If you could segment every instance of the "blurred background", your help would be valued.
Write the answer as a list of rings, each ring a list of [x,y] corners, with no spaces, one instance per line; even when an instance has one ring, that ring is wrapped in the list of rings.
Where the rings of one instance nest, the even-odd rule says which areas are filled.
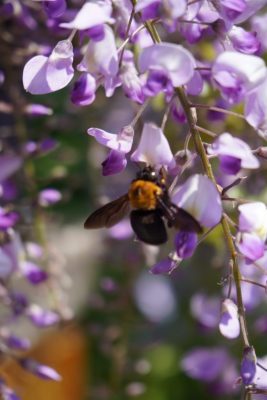
[[[84,231],[83,224],[88,215],[99,206],[126,192],[138,168],[132,164],[121,174],[104,178],[101,174],[101,162],[106,158],[106,150],[85,133],[89,127],[98,127],[115,133],[130,122],[136,111],[135,106],[117,90],[110,102],[99,89],[96,100],[91,106],[77,107],[70,102],[70,87],[49,95],[34,97],[25,93],[21,84],[22,69],[25,62],[35,51],[34,47],[46,34],[47,46],[54,46],[53,26],[48,30],[42,15],[37,28],[35,8],[31,7],[31,14],[20,16],[3,8],[0,14],[0,69],[4,77],[0,89],[0,154],[19,154],[23,160],[22,166],[2,183],[1,205],[12,207],[21,214],[20,222],[16,228],[24,242],[38,242],[49,254],[48,268],[52,275],[49,287],[33,286],[23,280],[20,274],[12,276],[12,287],[25,292],[33,302],[53,308],[55,303],[64,319],[57,326],[37,328],[20,316],[11,327],[20,335],[29,337],[32,344],[26,355],[54,368],[63,377],[61,382],[44,382],[21,369],[12,358],[1,364],[0,375],[23,400],[41,400],[47,398],[54,400],[120,400],[125,399],[152,400],[174,400],[178,398],[225,399],[240,398],[240,389],[237,382],[242,347],[239,338],[228,342],[218,331],[220,304],[228,270],[227,256],[220,228],[215,229],[189,260],[183,262],[169,276],[154,275],[149,272],[150,267],[167,256],[172,249],[172,236],[165,247],[149,247],[136,241],[127,220],[108,230]],[[253,306],[248,307],[248,318],[255,345],[260,355],[264,356],[264,339],[267,329],[264,313],[264,290],[244,284],[248,305],[254,299]],[[243,139],[250,134],[242,121],[229,116],[227,121],[217,114],[208,118],[206,112],[200,112],[200,124],[210,130],[221,131],[223,126],[237,134],[242,131]],[[169,118],[166,131],[174,153],[183,148],[187,132],[186,127]],[[248,192],[266,199],[266,176],[254,172],[238,194],[246,196]],[[63,195],[57,204],[44,208],[36,207],[35,200],[40,191],[51,186]],[[143,115],[143,119],[160,123],[164,112],[164,100],[159,96],[150,105]],[[58,144],[45,152],[31,151],[29,143],[40,143],[50,137]],[[47,107],[49,115],[38,115],[25,109],[34,103]],[[211,47],[206,43],[199,46],[197,51],[209,55]],[[202,167],[196,160],[192,170],[199,173]],[[142,129],[142,119],[136,132],[136,141]],[[207,89],[204,97],[208,104],[211,95]],[[252,145],[257,147],[257,138]]]

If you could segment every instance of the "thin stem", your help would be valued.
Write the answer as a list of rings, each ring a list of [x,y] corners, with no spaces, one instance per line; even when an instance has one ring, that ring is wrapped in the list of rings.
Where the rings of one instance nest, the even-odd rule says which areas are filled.
[[[214,138],[215,137],[217,137],[217,134],[211,131],[197,125],[196,126],[196,127],[198,130],[199,131],[210,136]]]
[[[134,118],[129,125],[132,125],[130,126],[134,127],[144,111],[147,106],[148,106],[150,99],[148,98],[144,103],[138,110],[137,113]]]
[[[245,118],[242,114],[232,111],[218,107],[206,105],[204,104],[190,104],[190,107],[195,108],[204,109],[208,109],[208,110],[217,112],[226,114],[237,117],[242,119],[246,119]]]
[[[260,287],[266,290],[266,285],[264,285],[260,283],[250,279],[242,277],[240,280],[243,282],[251,283],[252,284]]]
[[[130,16],[127,27],[126,32],[126,37],[128,37],[131,26],[135,13],[135,6],[133,6]],[[119,66],[120,68],[123,58],[124,51],[125,49],[125,45],[122,49],[119,60]]]

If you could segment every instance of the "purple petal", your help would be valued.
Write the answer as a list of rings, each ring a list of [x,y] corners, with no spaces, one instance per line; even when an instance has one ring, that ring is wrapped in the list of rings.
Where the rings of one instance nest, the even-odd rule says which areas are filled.
[[[175,246],[178,257],[182,259],[190,258],[193,254],[196,248],[198,240],[198,237],[196,233],[192,232],[181,232],[183,231],[176,233],[175,240]]]
[[[240,232],[253,232],[259,236],[264,242],[267,237],[267,208],[265,204],[261,202],[250,202],[252,203],[243,204],[238,207],[239,213],[239,220],[238,224]]]
[[[267,138],[267,82],[267,78],[258,88],[246,97],[245,102],[245,114],[246,120],[251,126],[255,128],[260,136]]]
[[[267,74],[267,70],[264,61],[259,57],[253,55],[249,55],[231,51],[227,51],[220,54],[215,61],[212,68],[212,75],[217,85],[225,96],[230,97],[230,101],[235,102],[241,101],[247,93],[259,86],[265,79]]]
[[[23,161],[21,157],[14,155],[0,155],[0,182],[4,181],[5,180],[15,173],[21,166]]]
[[[27,252],[28,256],[31,258],[38,259],[43,257],[44,253],[43,249],[38,243],[32,242],[26,242],[25,245]]]
[[[243,356],[241,364],[241,375],[244,385],[248,385],[253,384],[256,373],[256,366],[257,360],[255,352],[253,347],[248,347],[244,349]]]
[[[143,129],[140,141],[136,149],[131,156],[131,160],[137,162],[144,162],[149,165],[158,167],[165,166],[172,168],[176,165],[174,157],[172,153],[167,139],[164,134],[162,130],[154,124],[150,123],[145,123]]]
[[[25,261],[20,264],[22,273],[31,284],[36,285],[40,284],[48,279],[48,275],[46,271],[43,270],[38,266],[32,262],[28,261]]]
[[[145,48],[142,52],[139,58],[139,67],[141,72],[145,72],[151,68],[160,70],[168,74],[168,76],[172,83],[175,88],[182,85],[188,83],[193,76],[194,73],[195,61],[190,52],[181,46],[169,43],[160,43]]]
[[[46,189],[45,189],[40,192],[38,198],[39,204],[44,207],[47,207],[52,205],[58,202],[62,199],[62,195],[61,194],[58,190],[50,188]]]
[[[155,275],[164,274],[168,274],[172,273],[174,269],[178,268],[179,264],[181,263],[182,259],[180,259],[176,256],[177,257],[169,257],[165,259],[161,260],[150,268],[150,272]]]
[[[103,176],[107,176],[119,173],[125,169],[127,165],[127,160],[124,153],[119,152],[115,150],[110,150],[110,151],[107,158],[102,162],[102,174]]]
[[[53,369],[45,365],[40,364],[34,360],[28,358],[24,358],[19,361],[21,366],[28,371],[42,379],[48,380],[59,381],[61,380],[61,376]]]
[[[90,128],[86,131],[89,135],[94,136],[97,142],[109,148],[126,154],[131,150],[134,134],[134,129],[129,125],[123,128],[119,134],[113,134],[97,128]]]
[[[222,335],[229,339],[233,339],[238,337],[240,333],[240,327],[238,315],[238,310],[236,304],[230,299],[226,299],[222,304],[221,316],[219,325],[219,329]]]
[[[23,72],[23,87],[32,94],[45,94],[59,90],[65,87],[71,80],[74,74],[74,71],[72,66],[73,58],[73,50],[72,43],[68,40],[64,40],[57,43],[57,44],[50,56],[48,57],[42,55],[36,56],[29,60],[25,66]]]
[[[149,19],[153,19],[159,17],[160,14],[161,0],[139,0],[136,6],[135,10],[136,12],[140,12],[142,20],[143,21],[145,21]]]
[[[42,308],[37,305],[31,305],[28,309],[27,311],[27,315],[31,322],[38,327],[42,328],[46,328],[47,327],[52,326],[58,323],[60,319],[58,313],[51,311],[42,309]]]
[[[176,189],[172,196],[173,203],[182,208],[192,216],[202,225],[206,227],[212,227],[220,222],[222,215],[222,207],[220,195],[216,187],[206,176],[197,174],[192,176],[181,186]]]
[[[208,153],[220,157],[221,167],[224,173],[235,174],[242,168],[249,168],[253,169],[258,168],[260,164],[257,158],[253,154],[250,148],[247,143],[240,139],[234,137],[228,133],[224,133],[220,135],[208,149]]]
[[[19,396],[17,396],[15,392],[10,388],[3,383],[3,381],[1,381],[0,384],[0,392],[3,400],[21,400]]]
[[[264,241],[255,234],[253,233],[243,233],[240,238],[236,243],[236,245],[239,251],[246,257],[251,261],[255,261],[262,257],[263,257],[264,253],[265,247]]]
[[[78,69],[81,70],[81,69],[95,75],[101,74],[105,77],[114,77],[117,75],[119,68],[118,57],[116,45],[113,31],[109,26],[105,25],[105,35],[102,41],[95,41],[91,40],[88,45],[85,55]]]
[[[43,6],[49,18],[57,18],[64,14],[64,11],[65,13],[67,7],[66,0],[45,0],[47,1],[43,1]]]
[[[235,26],[233,26],[229,33],[228,32],[229,37],[232,42],[233,46],[236,50],[246,54],[253,54],[259,52],[261,45],[256,32],[248,32],[243,29],[243,28]]]
[[[15,335],[12,334],[8,334],[4,336],[5,345],[6,344],[10,349],[15,350],[20,350],[24,351],[29,349],[31,344],[28,338],[21,338]]]
[[[74,29],[83,30],[94,27],[94,26],[101,25],[105,23],[111,23],[114,21],[110,17],[111,9],[104,7],[100,4],[91,2],[86,2],[82,7],[71,22],[63,23],[60,24],[61,27],[69,29]]]
[[[202,293],[196,293],[192,298],[190,303],[190,307],[193,317],[205,327],[210,328],[214,328],[218,326],[220,309],[220,301],[218,297],[209,297]]]
[[[83,106],[88,105],[94,102],[95,98],[95,93],[97,88],[95,79],[91,74],[87,73],[84,74],[83,73],[75,83],[71,94],[71,101],[75,104],[79,106]]]
[[[30,104],[25,107],[25,113],[31,116],[36,116],[51,115],[53,114],[53,110],[50,108],[41,104]]]
[[[227,352],[223,349],[215,348],[197,348],[186,354],[181,363],[181,366],[185,373],[192,378],[201,380],[207,382],[211,382],[215,380],[222,372],[228,365],[229,359]]]

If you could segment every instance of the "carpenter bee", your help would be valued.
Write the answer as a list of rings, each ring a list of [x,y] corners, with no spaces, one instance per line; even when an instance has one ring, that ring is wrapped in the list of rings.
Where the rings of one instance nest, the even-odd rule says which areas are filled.
[[[166,220],[168,227],[172,227],[184,231],[201,233],[202,229],[200,225],[189,213],[172,203],[168,191],[166,181],[163,170],[157,171],[152,166],[147,166],[137,173],[136,177],[131,183],[128,192],[122,196],[98,209],[87,218],[84,224],[84,229],[95,229],[104,227],[109,228],[116,224],[128,214],[130,213],[130,219],[131,225],[138,239],[145,243],[153,245],[159,245],[164,243],[168,240],[165,222]]]

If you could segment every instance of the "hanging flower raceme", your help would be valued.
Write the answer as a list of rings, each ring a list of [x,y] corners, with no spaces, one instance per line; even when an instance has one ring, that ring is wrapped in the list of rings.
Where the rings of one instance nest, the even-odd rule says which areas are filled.
[[[68,84],[72,79],[74,74],[74,70],[72,65],[73,61],[73,47],[71,42],[69,39],[58,42],[49,57],[42,55],[35,56],[26,63],[23,72],[23,85],[26,91],[30,92],[32,94],[44,94],[53,92],[61,89],[68,85]]]
[[[247,143],[240,139],[234,137],[228,133],[224,133],[219,136],[207,150],[209,154],[214,155],[219,157],[220,163],[220,167],[223,172],[227,174],[234,175],[238,173],[242,168],[254,169],[258,168],[260,164],[257,158],[253,154],[250,148]]]
[[[239,232],[236,239],[236,245],[239,251],[250,261],[254,261],[260,258],[264,255],[265,246],[265,242],[267,237],[267,209],[264,203],[258,202],[251,202],[253,203],[243,204],[238,207],[240,213],[239,216],[239,222],[238,224]]]

